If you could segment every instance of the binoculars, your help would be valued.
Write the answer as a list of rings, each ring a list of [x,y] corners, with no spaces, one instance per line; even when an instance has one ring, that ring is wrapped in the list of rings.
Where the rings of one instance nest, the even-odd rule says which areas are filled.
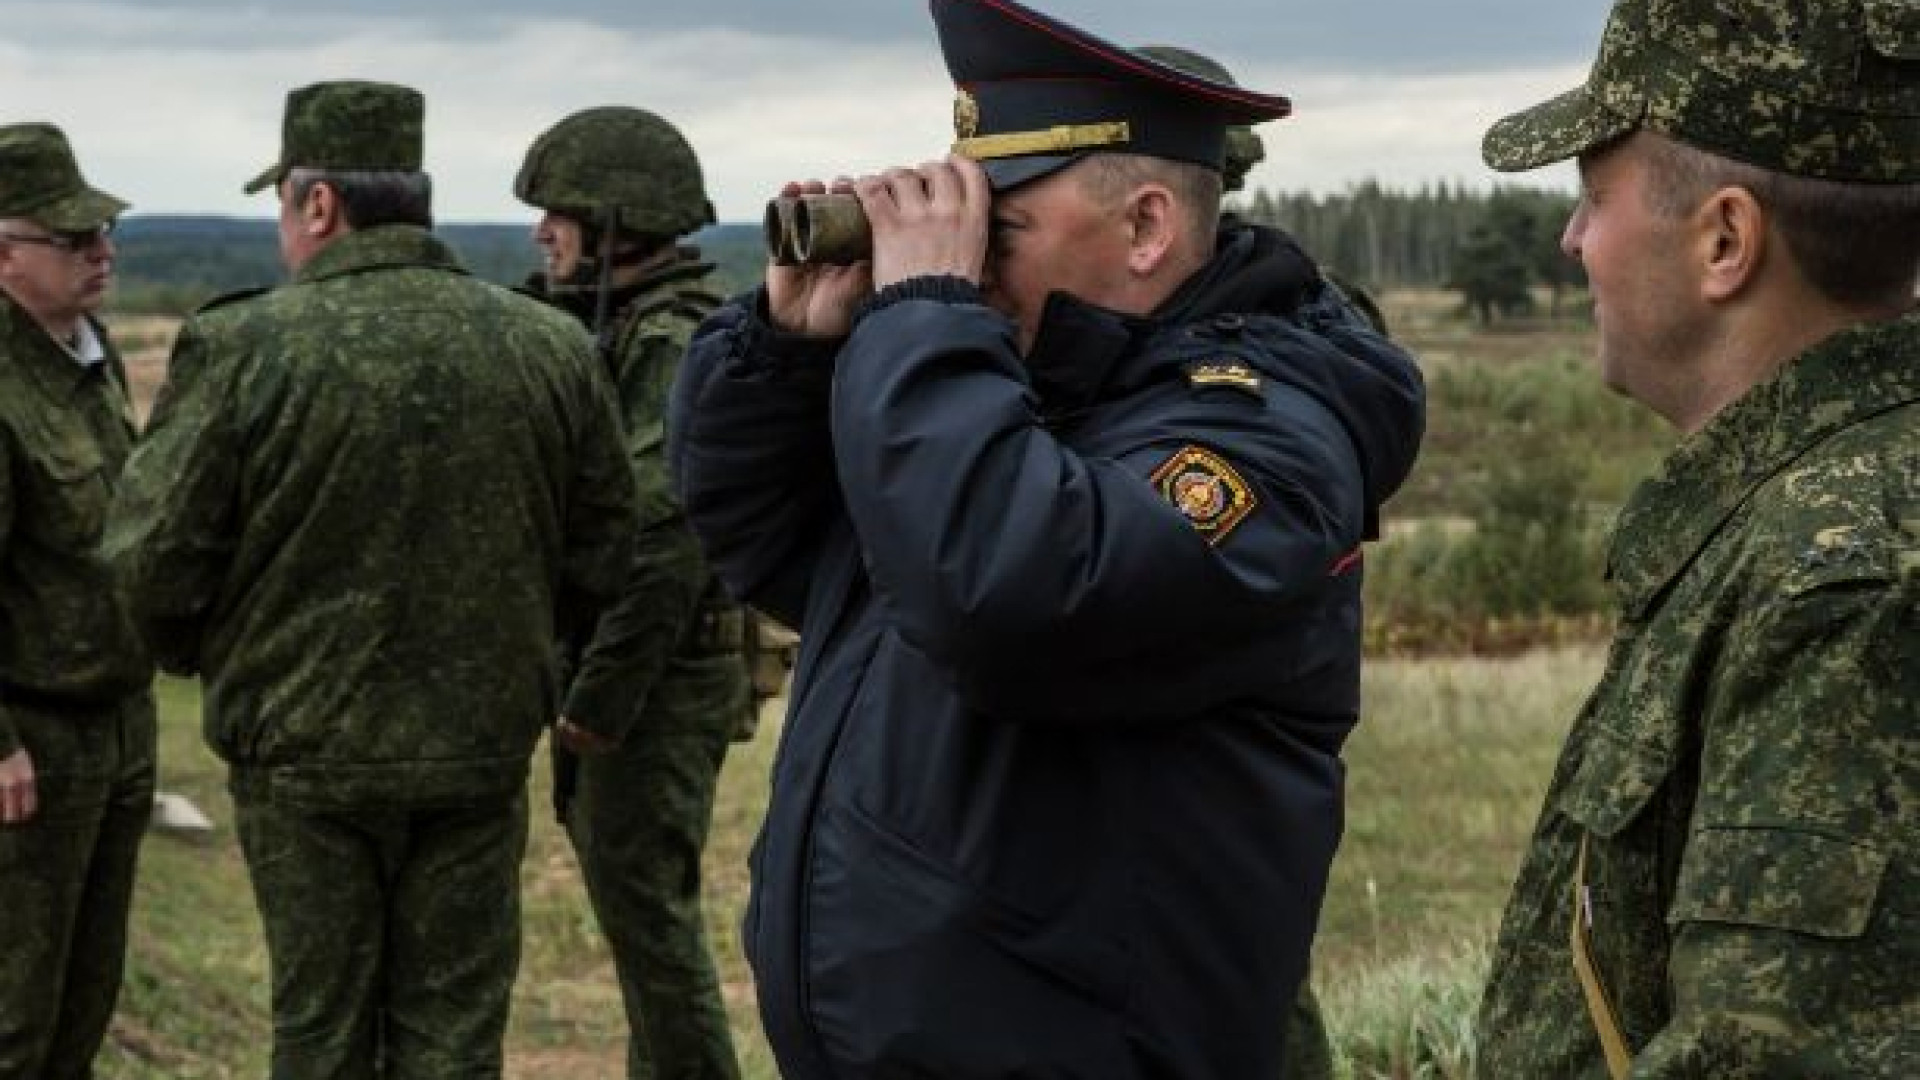
[[[773,261],[776,265],[820,264],[845,265],[871,258],[872,242],[870,227],[858,199],[852,194],[832,193],[777,197],[768,203],[763,221],[766,244]]]

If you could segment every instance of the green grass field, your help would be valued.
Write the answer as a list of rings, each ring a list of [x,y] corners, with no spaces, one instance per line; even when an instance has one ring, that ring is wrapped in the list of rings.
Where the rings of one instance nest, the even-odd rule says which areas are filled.
[[[1349,822],[1323,919],[1314,972],[1338,1038],[1367,1057],[1409,1052],[1414,1010],[1438,1013],[1423,1022],[1464,1026],[1482,951],[1531,823],[1561,733],[1599,664],[1592,650],[1573,650],[1502,660],[1382,661],[1366,678],[1367,717],[1350,745]],[[144,850],[128,977],[111,1044],[100,1066],[103,1079],[253,1077],[264,1074],[268,1038],[265,954],[233,832],[220,764],[200,746],[193,684],[163,683],[162,786],[190,796],[221,825],[204,844],[155,835]],[[623,1030],[618,995],[564,838],[544,812],[546,770],[539,768],[531,847],[523,876],[526,911],[525,951],[509,1042],[509,1075],[519,1077],[619,1078]],[[777,734],[770,723],[753,743],[737,746],[726,769],[708,861],[710,923],[747,1076],[775,1076],[758,1024],[735,926],[746,894],[745,856],[764,804],[765,778]]]

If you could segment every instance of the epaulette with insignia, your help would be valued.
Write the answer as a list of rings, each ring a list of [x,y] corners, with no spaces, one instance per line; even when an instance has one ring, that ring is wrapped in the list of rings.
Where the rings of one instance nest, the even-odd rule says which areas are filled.
[[[1245,363],[1229,359],[1218,359],[1190,363],[1185,370],[1191,386],[1197,389],[1226,388],[1240,391],[1258,397],[1263,396],[1263,380],[1259,372]]]
[[[236,290],[217,296],[205,302],[195,309],[194,314],[199,314],[259,296],[271,291],[269,285]]]

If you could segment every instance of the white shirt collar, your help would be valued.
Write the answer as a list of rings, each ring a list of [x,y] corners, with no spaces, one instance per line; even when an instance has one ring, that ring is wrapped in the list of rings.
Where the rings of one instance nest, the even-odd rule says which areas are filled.
[[[81,366],[89,368],[96,367],[103,363],[106,358],[105,346],[96,332],[91,321],[83,318],[79,322],[75,341],[70,344],[62,342],[63,347]]]

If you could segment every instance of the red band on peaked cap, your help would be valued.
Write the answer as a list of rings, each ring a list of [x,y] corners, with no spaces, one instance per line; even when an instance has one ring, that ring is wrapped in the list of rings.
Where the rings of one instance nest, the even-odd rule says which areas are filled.
[[[959,86],[970,89],[981,83],[1032,80],[1082,79],[1141,82],[1160,85],[1176,95],[1201,98],[1227,124],[1253,124],[1290,116],[1293,106],[1288,98],[1214,82],[1158,62],[1009,0],[928,0],[949,74]],[[1030,66],[1033,55],[1044,55],[1048,61],[1044,70]]]

